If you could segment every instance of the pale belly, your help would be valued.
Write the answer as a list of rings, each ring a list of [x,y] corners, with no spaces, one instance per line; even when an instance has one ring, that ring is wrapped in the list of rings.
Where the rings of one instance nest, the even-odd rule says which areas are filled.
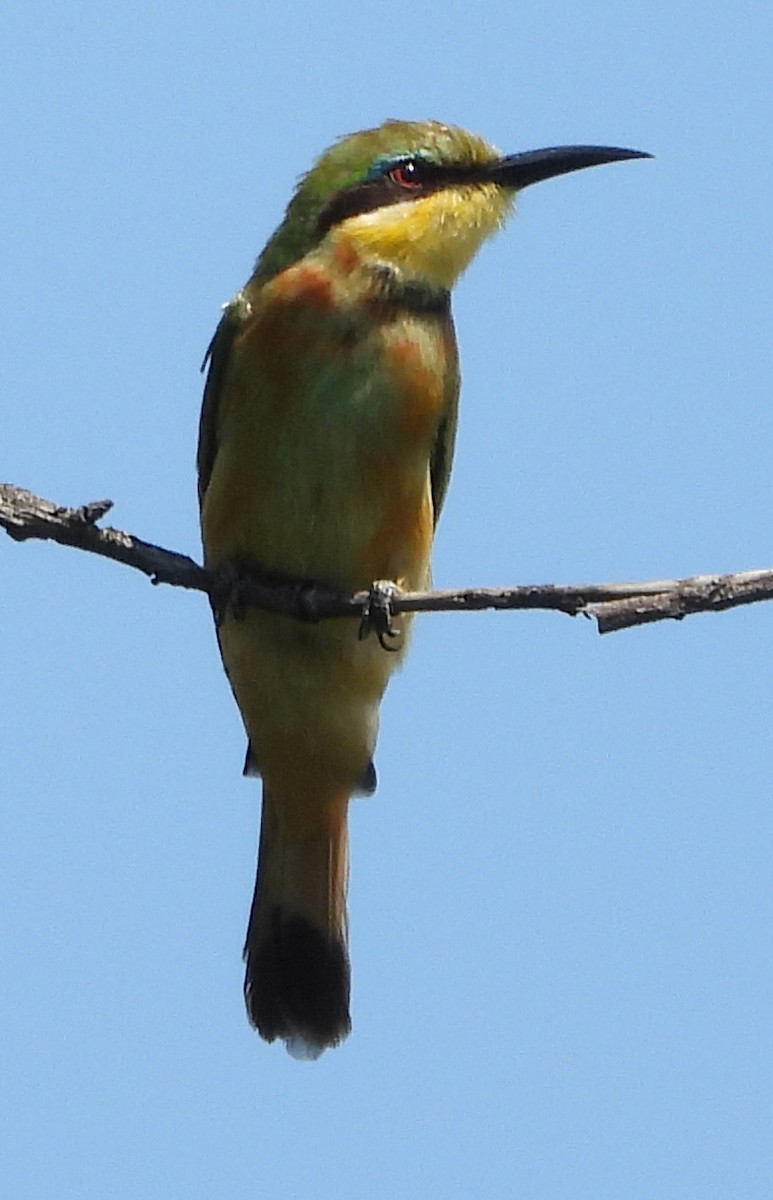
[[[432,525],[428,468],[417,461],[413,474],[363,454],[337,455],[334,468],[318,470],[319,454],[304,456],[293,446],[270,462],[256,463],[245,442],[234,444],[234,455],[217,460],[203,513],[204,545],[217,545],[218,554],[207,553],[208,565],[233,562],[302,580],[315,580],[348,590],[367,588],[376,580],[389,579],[410,591],[428,583]],[[282,796],[284,808],[296,806],[302,823],[332,794],[353,791],[363,778],[376,745],[379,703],[390,676],[404,656],[411,619],[399,617],[396,651],[385,650],[374,635],[360,641],[357,621],[343,618],[312,624],[251,609],[239,617],[227,616],[218,631],[224,663],[251,741],[253,760],[270,791]],[[255,486],[236,489],[233,480],[255,480]],[[218,467],[229,492],[218,495]]]

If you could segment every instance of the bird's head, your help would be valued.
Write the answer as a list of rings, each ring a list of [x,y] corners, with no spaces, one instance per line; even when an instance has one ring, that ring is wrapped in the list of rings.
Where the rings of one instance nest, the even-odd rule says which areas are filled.
[[[649,155],[634,150],[591,146],[562,146],[505,156],[484,139],[458,128],[433,121],[409,122],[390,120],[378,127],[344,137],[331,147],[300,181],[281,226],[272,237],[256,265],[255,281],[264,282],[328,240],[349,243],[364,260],[389,265],[407,280],[417,280],[433,288],[449,289],[472,259],[484,240],[502,226],[510,212],[517,192],[532,183],[586,167]]]

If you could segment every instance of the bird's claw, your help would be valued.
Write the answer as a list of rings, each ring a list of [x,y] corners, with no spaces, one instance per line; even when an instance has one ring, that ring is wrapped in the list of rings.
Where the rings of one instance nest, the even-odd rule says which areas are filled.
[[[394,652],[400,649],[400,644],[391,644],[396,638],[399,642],[402,633],[394,626],[393,600],[400,594],[400,587],[392,581],[378,580],[373,583],[370,589],[367,601],[363,609],[358,634],[360,640],[367,638],[371,633],[375,633],[382,648],[387,651]]]
[[[245,611],[243,575],[234,564],[229,563],[221,567],[218,572],[217,589],[211,599],[218,628],[229,617],[237,621],[242,619]]]

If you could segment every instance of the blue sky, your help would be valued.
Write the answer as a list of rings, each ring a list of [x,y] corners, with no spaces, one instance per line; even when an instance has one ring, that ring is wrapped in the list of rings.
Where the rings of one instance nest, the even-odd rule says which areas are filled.
[[[306,1066],[257,1040],[242,1015],[240,953],[253,879],[259,789],[239,776],[244,746],[202,597],[150,587],[139,575],[70,550],[3,541],[0,892],[0,1165],[8,1196],[163,1200],[469,1197],[547,1200],[760,1198],[773,1195],[773,1035],[770,612],[765,606],[598,638],[590,623],[542,613],[422,617],[408,664],[384,702],[377,795],[353,807],[351,909],[355,1033],[343,1047]],[[9,2],[0,15],[4,180],[0,196],[3,327],[1,476],[67,505],[111,496],[113,524],[178,550],[198,554],[193,465],[201,382],[197,369],[222,304],[242,284],[301,172],[336,135],[394,116],[449,120],[483,133],[508,151],[576,141],[631,145],[658,156],[545,183],[525,193],[516,220],[476,261],[455,296],[464,381],[457,465],[434,556],[438,586],[648,578],[771,565],[770,64],[773,11],[768,4],[629,3],[329,4]]]

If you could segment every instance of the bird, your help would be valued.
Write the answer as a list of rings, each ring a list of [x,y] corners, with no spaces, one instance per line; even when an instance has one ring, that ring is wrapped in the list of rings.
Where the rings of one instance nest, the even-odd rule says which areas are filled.
[[[411,616],[394,615],[385,634],[363,637],[356,617],[310,621],[238,604],[238,580],[253,573],[270,582],[326,586],[349,594],[383,582],[410,592],[430,586],[430,548],[448,487],[454,450],[460,378],[450,292],[483,243],[504,225],[522,188],[582,168],[651,155],[620,147],[569,145],[504,155],[483,138],[443,122],[391,120],[336,141],[299,181],[282,221],[265,246],[246,284],[226,306],[208,350],[197,459],[204,565],[232,582],[228,598],[213,601],[218,647],[248,738],[244,773],[263,778],[257,877],[244,948],[247,1018],[266,1042],[280,1039],[294,1058],[313,1060],[350,1033],[350,965],[347,945],[348,809],[351,797],[376,790],[374,758],[381,699],[390,677],[405,657]]]

